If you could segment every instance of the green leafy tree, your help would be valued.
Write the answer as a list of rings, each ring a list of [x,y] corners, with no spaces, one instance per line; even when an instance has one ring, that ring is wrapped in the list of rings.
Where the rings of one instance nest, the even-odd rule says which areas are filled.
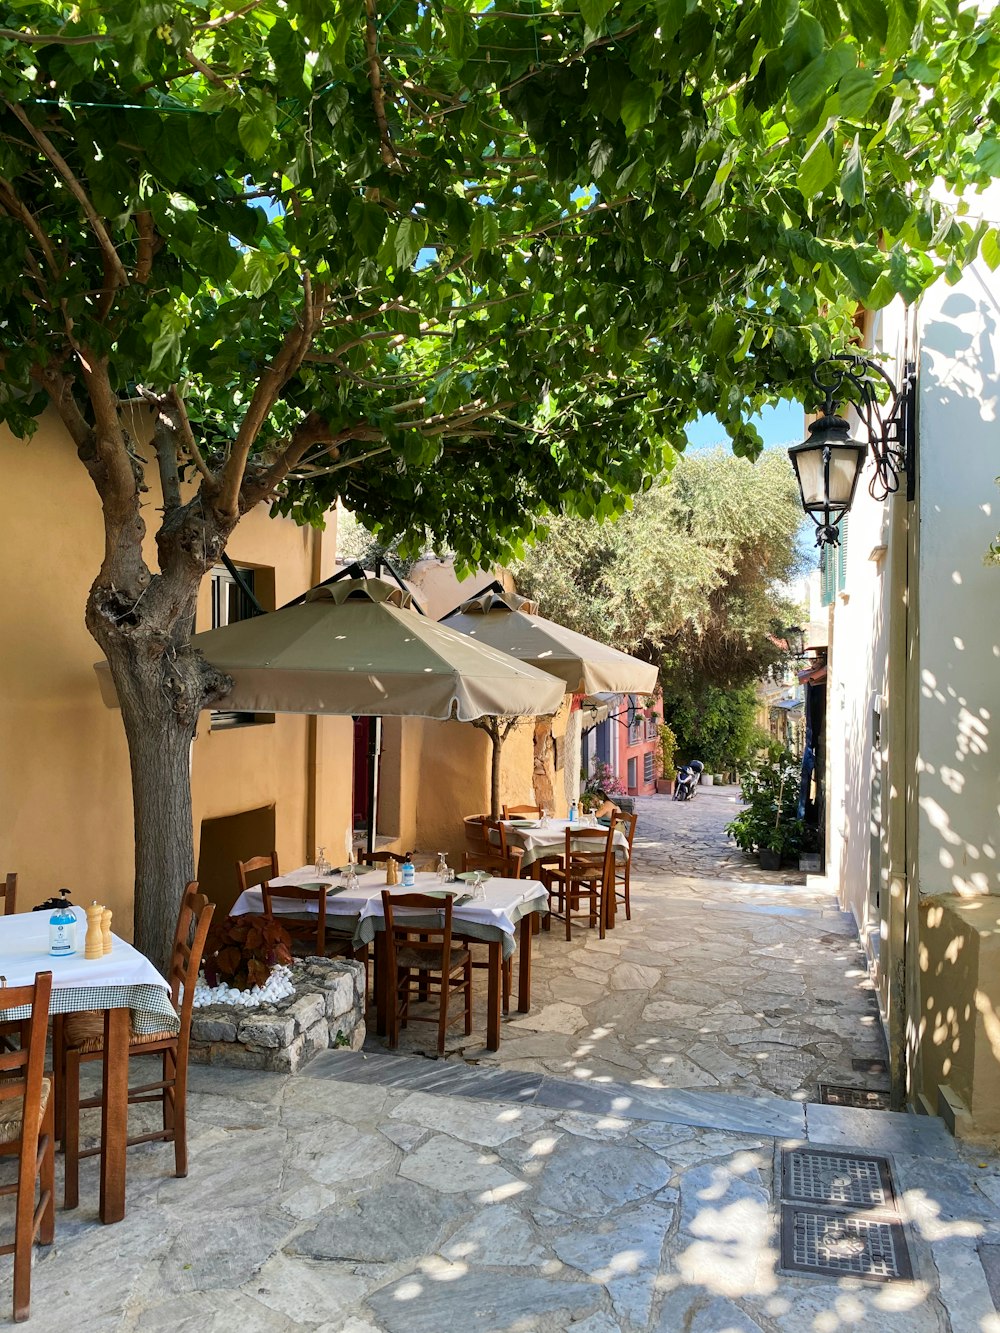
[[[681,761],[702,760],[708,772],[719,772],[741,767],[768,740],[756,723],[758,702],[755,688],[751,684],[735,689],[725,689],[708,684],[669,690],[664,693],[664,713],[676,735],[678,756]]]
[[[137,851],[136,942],[162,957],[193,855],[187,749],[200,710],[225,694],[226,680],[187,646],[197,588],[243,514],[260,502],[314,524],[339,497],[382,536],[420,542],[428,530],[471,565],[509,557],[550,511],[610,517],[663,470],[669,442],[698,411],[715,410],[741,453],[760,447],[748,415],[773,394],[799,392],[811,357],[849,335],[855,303],[914,297],[941,270],[952,276],[981,243],[988,261],[1000,260],[996,231],[973,227],[930,190],[937,177],[956,187],[1000,170],[994,97],[998,45],[994,22],[951,0],[649,4],[642,0],[484,9],[401,0],[381,13],[375,1],[256,0],[229,8],[211,0],[118,0],[74,6],[55,0],[0,0],[0,420],[25,437],[48,406],[58,413],[104,509],[105,553],[87,602],[87,624],[111,664],[131,754]],[[156,567],[142,557],[144,526],[156,510]],[[147,503],[147,461],[157,477],[156,509]]]
[[[753,464],[717,449],[680,458],[668,483],[636,497],[632,510],[610,524],[567,516],[551,521],[546,538],[532,547],[515,569],[520,585],[554,619],[660,665],[665,689],[738,686],[761,676],[781,655],[780,630],[794,615],[782,586],[801,569],[796,540],[802,516],[792,469],[783,451],[767,451]]]

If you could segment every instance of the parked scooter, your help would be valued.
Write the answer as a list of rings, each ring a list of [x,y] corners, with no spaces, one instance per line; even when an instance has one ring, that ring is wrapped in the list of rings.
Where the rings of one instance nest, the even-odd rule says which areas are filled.
[[[678,770],[673,800],[678,801],[687,801],[694,797],[705,765],[700,761],[694,760]]]

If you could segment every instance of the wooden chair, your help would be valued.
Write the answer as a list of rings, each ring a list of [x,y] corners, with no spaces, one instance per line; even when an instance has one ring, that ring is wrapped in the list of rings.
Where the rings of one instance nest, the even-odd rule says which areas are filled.
[[[584,896],[590,899],[589,926],[599,925],[599,938],[605,938],[609,907],[608,899],[615,894],[613,822],[609,829],[569,827],[565,833],[565,849],[562,866],[545,869],[542,877],[549,894],[549,914],[544,923],[547,929],[551,915],[565,920],[567,941],[571,939],[572,913]]]
[[[0,895],[4,900],[4,915],[12,914],[16,912],[17,883],[18,877],[16,873],[7,873],[3,884],[0,888]]]
[[[494,877],[521,879],[524,848],[508,848],[505,856],[498,848],[492,848],[487,852],[467,852],[463,854],[462,871],[484,870]],[[502,1005],[504,1014],[509,1012],[512,987],[512,958],[508,957],[502,963]],[[488,968],[488,962],[473,958],[472,968]],[[471,945],[472,938],[458,933],[455,937]]]
[[[624,903],[626,921],[631,919],[630,904],[630,869],[633,843],[637,821],[637,814],[629,812],[616,812],[611,817],[610,826],[613,832],[616,827],[623,827],[627,832],[627,849],[623,857],[619,859],[618,852],[622,849],[616,849],[615,860],[615,899]],[[622,886],[620,893],[618,885]]]
[[[453,898],[449,895],[443,899],[420,894],[398,895],[383,889],[382,895],[388,975],[386,982],[389,999],[389,1046],[398,1047],[400,1020],[405,1028],[409,1020],[436,1023],[438,1028],[437,1052],[443,1055],[451,997],[464,992],[465,1033],[470,1036],[472,1029],[472,963],[469,949],[463,945],[455,946],[452,929]],[[424,994],[431,994],[436,986],[440,998],[438,1018],[409,1014],[410,986],[415,979]],[[431,914],[443,919],[440,925],[429,926],[397,919],[396,912]]]
[[[510,805],[504,804],[502,807],[504,819],[522,817],[532,819],[540,819],[542,812],[540,806],[532,805]]]
[[[371,852],[361,851],[358,855],[358,863],[372,866],[377,865],[383,865],[391,861],[401,865],[406,859],[406,854],[389,851],[375,851]]]
[[[276,878],[279,874],[277,853],[273,850],[269,855],[255,856],[246,861],[236,861],[240,893],[246,893],[250,887],[260,887],[272,877]]]
[[[0,1187],[0,1195],[15,1196],[14,1242],[0,1245],[0,1255],[13,1254],[13,1321],[21,1322],[29,1318],[32,1248],[36,1240],[42,1245],[50,1245],[54,1238],[54,1100],[50,1078],[43,1077],[52,973],[37,973],[33,985],[0,989],[0,1013],[31,1006],[31,1018],[23,1021],[25,1036],[18,1050],[0,1052],[0,1154],[18,1157],[17,1180]]]
[[[174,1142],[175,1176],[184,1178],[188,1172],[186,1125],[186,1097],[190,1035],[194,993],[214,907],[193,882],[186,886],[178,919],[168,974],[172,1004],[181,1016],[178,1033],[130,1034],[129,1056],[159,1054],[162,1058],[162,1079],[128,1089],[128,1105],[159,1102],[162,1108],[162,1129],[127,1138],[128,1146],[155,1141]],[[79,1149],[80,1109],[101,1107],[101,1096],[80,1100],[80,1067],[83,1062],[103,1059],[104,1017],[102,1010],[68,1014],[54,1027],[54,1060],[60,1091],[61,1114],[66,1119],[64,1136],[65,1164],[64,1207],[73,1209],[78,1203],[79,1160],[100,1153],[101,1148]]]
[[[466,846],[469,851],[480,851],[488,844],[487,825],[490,821],[490,816],[486,814],[465,817],[464,822]]]

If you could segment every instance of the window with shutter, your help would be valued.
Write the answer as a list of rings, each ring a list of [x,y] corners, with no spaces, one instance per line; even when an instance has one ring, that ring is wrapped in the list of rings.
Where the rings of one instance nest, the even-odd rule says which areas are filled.
[[[211,574],[211,598],[212,630],[252,618],[257,612],[250,595],[256,595],[256,571],[251,568],[239,568],[239,581],[223,566],[214,569]],[[211,726],[213,730],[243,726],[273,721],[273,715],[231,710],[213,710],[211,716]]]
[[[839,545],[826,545],[821,549],[820,562],[821,584],[821,604],[828,607],[834,600],[838,592],[843,591],[846,585],[846,569],[849,528],[849,515],[844,515],[837,527],[840,535]]]

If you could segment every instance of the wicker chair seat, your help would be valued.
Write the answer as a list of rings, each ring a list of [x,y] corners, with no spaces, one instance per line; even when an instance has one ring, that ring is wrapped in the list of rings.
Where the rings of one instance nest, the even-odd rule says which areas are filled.
[[[82,1053],[95,1053],[103,1050],[104,1040],[104,1011],[81,1011],[66,1015],[64,1029],[66,1046]],[[176,1039],[176,1032],[162,1031],[149,1034],[138,1034],[130,1029],[129,1040],[129,1047],[151,1043],[166,1039]]]
[[[441,971],[443,961],[443,951],[439,948],[402,945],[396,949],[397,968],[425,971],[431,970]],[[464,965],[470,958],[469,948],[453,948],[450,953],[450,970],[453,972]]]
[[[21,1136],[23,1113],[23,1097],[9,1097],[0,1101],[0,1143],[16,1142]],[[43,1078],[41,1084],[41,1095],[40,1112],[44,1115],[51,1089],[51,1079]]]

